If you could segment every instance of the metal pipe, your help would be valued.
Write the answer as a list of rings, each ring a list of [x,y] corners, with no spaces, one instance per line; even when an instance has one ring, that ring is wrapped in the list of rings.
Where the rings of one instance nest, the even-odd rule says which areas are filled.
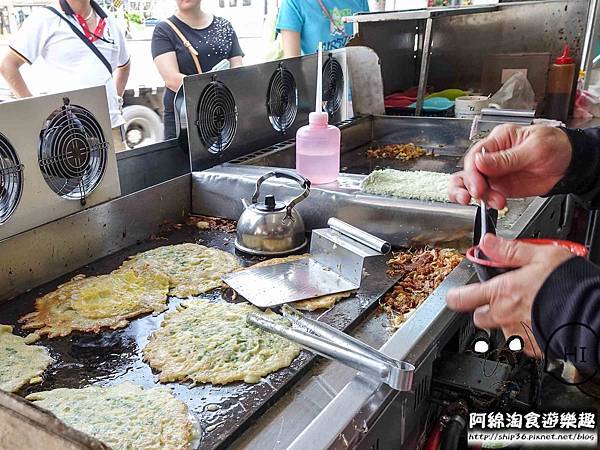
[[[359,242],[364,245],[385,255],[389,253],[391,249],[391,245],[388,242],[362,230],[336,218],[330,218],[327,223],[330,228],[346,236]]]
[[[463,431],[466,426],[466,422],[464,418],[460,415],[454,415],[448,422],[445,426],[442,433],[442,437],[440,445],[440,450],[458,450],[460,441]]]
[[[594,61],[593,53],[595,47],[594,43],[600,21],[598,14],[599,5],[598,7],[599,0],[591,0],[589,8],[587,22],[587,26],[584,44],[582,64],[581,67],[585,70],[585,75],[583,85],[583,89],[588,90]]]
[[[507,109],[488,108],[484,108],[480,111],[482,116],[491,116],[510,117],[535,118],[535,110],[529,110]]]
[[[418,93],[416,103],[415,116],[421,116],[424,100],[427,84],[429,67],[433,20],[429,17],[426,21],[425,31],[421,56],[421,64],[419,76]]]

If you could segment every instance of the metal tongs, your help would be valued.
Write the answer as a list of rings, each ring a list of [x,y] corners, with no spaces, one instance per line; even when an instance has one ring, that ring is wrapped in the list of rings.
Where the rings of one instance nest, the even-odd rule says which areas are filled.
[[[248,323],[270,332],[286,338],[299,344],[310,351],[330,359],[338,361],[380,381],[399,391],[410,391],[415,368],[412,364],[394,359],[384,354],[356,339],[328,325],[306,317],[299,311],[288,305],[281,307],[283,316],[292,324],[288,325],[271,320],[263,315],[252,313],[248,314],[247,319]]]
[[[474,237],[474,245],[478,245],[485,234],[489,233],[496,234],[497,211],[488,209],[486,202],[482,199],[480,199],[478,211],[476,219]],[[478,133],[480,121],[481,121],[483,115],[475,115],[471,126],[469,138],[472,141]],[[486,255],[478,249],[476,256],[482,259],[487,259]],[[486,153],[485,148],[482,148],[482,154]]]

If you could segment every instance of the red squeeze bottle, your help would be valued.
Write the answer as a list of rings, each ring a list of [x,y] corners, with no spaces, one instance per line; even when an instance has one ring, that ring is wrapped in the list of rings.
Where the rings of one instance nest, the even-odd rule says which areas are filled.
[[[574,81],[576,68],[573,58],[569,56],[569,46],[565,45],[562,55],[558,57],[550,69],[547,89],[546,102],[546,117],[558,120],[565,122],[567,121]]]

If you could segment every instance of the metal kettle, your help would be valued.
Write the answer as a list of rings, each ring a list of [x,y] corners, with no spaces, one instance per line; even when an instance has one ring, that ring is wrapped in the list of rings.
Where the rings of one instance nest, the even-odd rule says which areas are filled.
[[[264,175],[257,180],[256,189],[253,195],[250,205],[242,198],[245,209],[238,221],[235,246],[239,251],[253,255],[268,256],[281,256],[301,250],[306,244],[305,226],[301,216],[294,207],[308,196],[310,192],[310,181],[296,173],[284,171],[273,171]],[[302,194],[292,200],[287,204],[276,200],[274,195],[266,195],[263,201],[259,202],[260,190],[262,184],[268,179],[273,177],[280,178],[287,178],[298,182],[304,190]]]

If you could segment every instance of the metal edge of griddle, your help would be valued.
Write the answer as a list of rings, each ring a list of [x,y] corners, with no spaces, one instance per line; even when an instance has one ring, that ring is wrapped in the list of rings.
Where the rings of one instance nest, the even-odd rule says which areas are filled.
[[[358,373],[287,448],[298,450],[309,448],[343,448],[358,442],[383,410],[400,396],[405,400],[415,393],[400,393],[382,384],[375,383]],[[391,357],[409,362],[417,367],[415,374],[419,373],[421,363],[433,353],[434,357],[442,350],[440,343],[448,339],[458,331],[462,323],[466,322],[468,316],[456,313],[446,308],[445,297],[449,289],[467,284],[475,280],[475,274],[471,263],[464,260],[441,284],[379,350]],[[533,220],[541,216],[544,209],[558,199],[541,199],[536,198],[511,228],[510,234],[519,237],[525,232]],[[405,423],[400,423],[397,428],[404,429]]]
[[[340,436],[344,436],[344,442],[354,442],[353,434],[362,433],[354,427],[355,423],[370,425],[373,420],[372,415],[384,409],[398,395],[415,395],[409,392],[401,394],[385,385],[376,383],[358,373],[295,440],[288,448],[296,450],[311,448],[335,448],[334,443]],[[469,262],[463,261],[394,334],[380,349],[385,355],[414,364],[418,371],[423,358],[433,349],[437,353],[438,339],[441,333],[453,333],[459,326],[461,316],[445,307],[445,293],[451,288],[468,283],[474,277]],[[398,423],[399,428],[404,426]]]
[[[310,196],[297,207],[308,229],[325,228],[330,217],[335,217],[387,241],[396,246],[415,246],[432,242],[459,242],[462,249],[468,248],[472,241],[472,230],[477,208],[449,203],[427,202],[371,195],[362,193],[359,186],[365,175],[341,174],[337,185],[312,186]],[[257,166],[229,165],[224,164],[205,171],[192,173],[192,213],[209,215],[233,219],[237,219],[243,211],[242,198],[249,198],[255,190],[256,179],[274,168]],[[289,196],[296,192],[295,186],[279,180],[276,184],[267,182],[277,195]]]
[[[4,240],[0,241],[0,254],[2,258],[0,270],[0,302],[5,301],[101,258],[145,239],[159,231],[165,220],[179,221],[189,213],[191,202],[191,176],[187,174],[129,195],[124,196],[82,211]]]

